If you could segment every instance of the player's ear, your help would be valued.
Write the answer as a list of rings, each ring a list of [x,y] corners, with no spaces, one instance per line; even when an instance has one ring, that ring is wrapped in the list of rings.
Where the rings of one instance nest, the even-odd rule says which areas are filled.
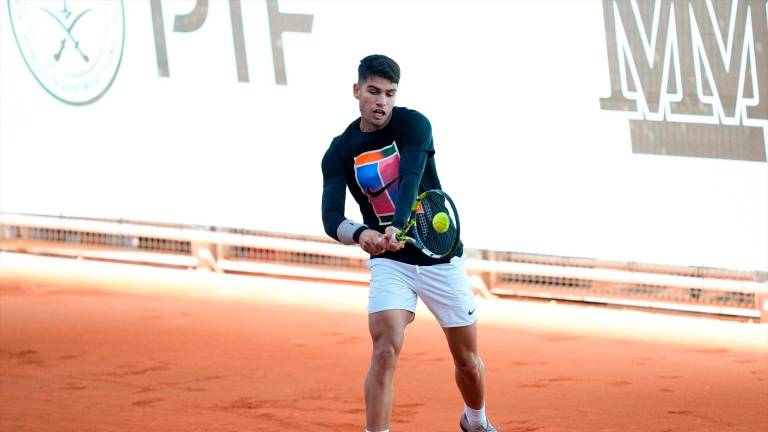
[[[353,94],[355,98],[359,100],[360,96],[360,93],[361,89],[359,84],[358,83],[354,83],[353,86]]]

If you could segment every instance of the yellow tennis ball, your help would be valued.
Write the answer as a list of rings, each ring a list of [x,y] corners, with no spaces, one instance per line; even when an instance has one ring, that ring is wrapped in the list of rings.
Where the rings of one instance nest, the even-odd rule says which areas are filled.
[[[444,212],[439,212],[434,216],[432,220],[432,224],[435,230],[439,233],[443,233],[447,231],[450,225],[450,221],[448,215]]]

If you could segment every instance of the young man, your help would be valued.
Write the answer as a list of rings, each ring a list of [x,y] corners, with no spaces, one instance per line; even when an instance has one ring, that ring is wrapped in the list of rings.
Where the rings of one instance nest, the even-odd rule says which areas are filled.
[[[388,431],[393,400],[393,378],[406,327],[415,317],[417,297],[422,299],[443,328],[455,366],[455,380],[466,406],[459,422],[463,432],[497,431],[486,418],[484,398],[484,365],[478,353],[476,316],[472,291],[461,257],[463,250],[460,243],[454,256],[438,260],[428,257],[412,246],[396,240],[394,236],[405,224],[418,191],[440,188],[434,158],[434,149],[430,123],[425,116],[414,110],[394,106],[400,74],[398,63],[383,55],[371,55],[361,60],[358,70],[358,80],[353,86],[354,97],[359,101],[360,117],[352,122],[341,135],[334,138],[322,161],[323,182],[322,217],[326,233],[341,243],[356,244],[371,255],[368,265],[371,275],[368,311],[369,329],[373,344],[370,368],[365,380],[365,393],[367,432]],[[362,213],[363,223],[354,222],[344,216],[346,188],[350,190]]]

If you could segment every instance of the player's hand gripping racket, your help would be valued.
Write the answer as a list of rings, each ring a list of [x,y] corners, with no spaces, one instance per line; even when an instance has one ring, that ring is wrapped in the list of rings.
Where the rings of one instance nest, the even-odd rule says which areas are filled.
[[[430,257],[438,259],[451,255],[458,245],[460,232],[459,217],[452,199],[444,191],[433,189],[420,194],[413,205],[410,217],[404,228],[396,235],[396,239],[410,243]]]

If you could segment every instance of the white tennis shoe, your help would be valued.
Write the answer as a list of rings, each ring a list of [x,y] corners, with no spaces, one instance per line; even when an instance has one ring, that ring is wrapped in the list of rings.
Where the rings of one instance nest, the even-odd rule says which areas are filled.
[[[460,426],[463,432],[498,432],[496,428],[495,429],[491,424],[489,420],[488,422],[487,426],[478,425],[475,427],[470,427],[466,414],[462,414],[460,421]]]

